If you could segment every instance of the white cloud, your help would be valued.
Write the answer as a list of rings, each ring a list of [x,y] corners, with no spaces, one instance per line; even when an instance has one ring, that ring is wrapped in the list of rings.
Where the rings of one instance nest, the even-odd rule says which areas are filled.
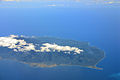
[[[31,51],[32,50],[36,52],[52,52],[59,51],[57,52],[64,51],[64,53],[66,53],[70,54],[70,52],[74,52],[74,54],[79,54],[84,51],[80,49],[75,47],[66,46],[62,46],[55,44],[46,43],[42,44],[42,45],[39,50],[36,50],[35,48],[36,46],[32,43],[28,43],[24,40],[16,39],[16,37],[20,37],[15,35],[11,35],[8,37],[0,37],[0,46],[5,47],[7,47],[14,50],[16,52],[21,51],[22,52]]]
[[[53,7],[58,5],[53,4],[52,5],[48,5],[48,6],[52,6]]]
[[[75,47],[65,46],[60,46],[56,44],[54,44],[44,43],[43,46],[45,47],[39,47],[41,48],[41,52],[45,52],[43,51],[50,52],[52,49],[53,53],[55,50],[59,52],[62,51],[67,51],[65,53],[75,52],[73,53],[77,54],[75,53],[79,54],[81,54],[79,53],[84,51],[80,49]]]
[[[0,37],[0,46],[5,47],[7,47],[11,49],[14,49],[14,51],[22,51],[23,52],[33,50],[35,51],[35,46],[31,43],[26,43],[26,41],[22,40],[18,40],[14,38],[19,36],[11,35],[8,37]]]

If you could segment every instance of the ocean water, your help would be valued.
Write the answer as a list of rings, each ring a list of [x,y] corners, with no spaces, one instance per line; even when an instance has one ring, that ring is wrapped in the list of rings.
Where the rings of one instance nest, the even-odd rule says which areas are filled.
[[[103,68],[103,70],[99,70],[91,69],[75,66],[61,66],[50,68],[34,68],[28,65],[27,65],[13,61],[7,60],[0,60],[0,80],[120,80],[120,79],[116,79],[115,77],[109,77],[113,74],[115,74],[120,73],[120,6],[120,2],[116,0],[116,1],[112,0],[112,2],[102,0],[102,1],[95,2],[97,1],[92,1],[82,0],[81,2],[72,0],[71,2],[70,0],[64,1],[35,1],[37,2],[31,1],[22,1],[6,0],[2,0],[4,1],[0,1],[0,36],[6,36],[12,34],[17,35],[38,36],[46,36],[62,38],[76,40],[81,41],[85,41],[90,43],[90,45],[95,46],[105,51],[105,58],[96,66]]]

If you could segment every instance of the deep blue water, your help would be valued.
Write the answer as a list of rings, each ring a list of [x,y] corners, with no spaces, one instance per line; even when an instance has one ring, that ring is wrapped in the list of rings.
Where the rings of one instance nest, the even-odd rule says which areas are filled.
[[[105,59],[100,62],[97,66],[98,66],[104,69],[102,70],[97,70],[78,67],[73,66],[67,67],[63,67],[43,68],[33,68],[28,65],[23,64],[12,61],[10,61],[4,60],[0,61],[0,80],[116,80],[112,78],[109,78],[109,75],[116,73],[120,73],[120,11],[119,7],[84,7],[84,6],[79,8],[69,7],[60,7],[46,8],[48,7],[40,8],[0,8],[0,36],[4,36],[12,34],[18,35],[39,36],[49,36],[75,40],[82,41],[86,41],[90,43],[90,45],[95,46],[105,51]]]

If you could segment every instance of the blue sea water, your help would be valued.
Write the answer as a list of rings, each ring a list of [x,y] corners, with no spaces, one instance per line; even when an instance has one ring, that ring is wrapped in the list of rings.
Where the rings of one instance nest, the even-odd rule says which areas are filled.
[[[0,8],[0,36],[4,36],[12,34],[18,35],[37,36],[49,36],[68,39],[76,40],[81,41],[85,41],[90,43],[90,45],[95,46],[105,51],[105,58],[96,66],[103,68],[103,70],[99,70],[91,69],[75,66],[61,66],[50,68],[34,68],[24,64],[18,63],[14,61],[4,60],[0,60],[0,80],[117,80],[117,79],[109,77],[109,76],[113,74],[120,73],[120,7],[115,5],[80,5],[77,7],[73,7],[69,6],[65,7],[58,6],[44,7],[37,8],[38,6],[39,4],[30,3],[29,7],[35,5],[33,6],[37,5],[37,7],[33,8],[23,7],[16,8],[12,7],[8,7]],[[28,3],[22,3],[20,4],[27,5],[28,5]],[[19,2],[18,5],[20,5]]]

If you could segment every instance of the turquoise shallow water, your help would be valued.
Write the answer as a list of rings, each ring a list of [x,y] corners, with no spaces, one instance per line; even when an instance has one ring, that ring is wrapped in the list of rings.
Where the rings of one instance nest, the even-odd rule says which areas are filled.
[[[75,40],[82,41],[86,41],[90,43],[90,45],[95,46],[105,51],[106,56],[104,60],[101,61],[98,65],[98,66],[103,68],[103,70],[97,70],[78,67],[72,66],[68,67],[64,66],[65,67],[44,68],[35,68],[13,61],[1,60],[0,63],[0,80],[117,80],[117,79],[109,77],[111,75],[120,72],[120,58],[119,60],[120,54],[119,55],[120,45],[120,34],[120,22],[119,24],[120,18],[119,1],[113,3],[109,2],[109,4],[103,4],[104,1],[100,3],[101,2],[94,4],[95,3],[90,4],[90,3],[86,5],[84,1],[82,2],[77,2],[73,1],[67,2],[44,2],[21,2],[1,1],[0,4],[1,8],[0,9],[0,36],[4,36],[12,34],[33,36],[49,36]],[[59,4],[59,6],[56,5]]]

